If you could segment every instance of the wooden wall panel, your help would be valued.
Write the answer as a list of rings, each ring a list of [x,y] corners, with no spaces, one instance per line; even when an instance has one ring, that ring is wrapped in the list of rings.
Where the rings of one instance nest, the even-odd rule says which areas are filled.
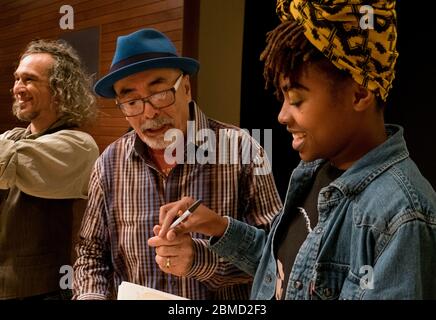
[[[178,0],[70,0],[66,2],[58,0],[1,0],[0,5],[0,132],[10,129],[18,125],[25,126],[22,122],[20,125],[11,113],[12,100],[9,90],[13,85],[13,78],[12,74],[15,69],[17,60],[21,52],[29,41],[38,38],[56,38],[69,31],[61,30],[59,26],[59,21],[63,14],[59,13],[60,7],[65,4],[71,5],[74,9],[75,31],[98,26],[100,30],[100,48],[99,71],[100,76],[106,74],[110,66],[117,36],[124,35],[145,27],[154,27],[166,33],[174,42],[179,52],[181,52],[183,43],[183,30],[184,0]],[[99,111],[99,116],[95,124],[84,129],[93,135],[98,144],[101,151],[128,130],[128,123],[111,100],[98,99]]]

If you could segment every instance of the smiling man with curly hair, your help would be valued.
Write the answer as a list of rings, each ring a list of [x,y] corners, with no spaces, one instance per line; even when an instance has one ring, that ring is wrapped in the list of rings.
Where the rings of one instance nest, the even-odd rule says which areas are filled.
[[[14,73],[15,81],[12,91],[14,100],[13,113],[18,119],[31,123],[27,128],[15,128],[0,134],[0,299],[46,298],[61,298],[63,293],[59,288],[60,266],[70,264],[72,235],[73,205],[74,199],[86,199],[89,178],[92,167],[99,153],[97,145],[91,136],[76,129],[81,125],[95,117],[95,99],[90,90],[90,81],[83,70],[78,56],[70,46],[63,42],[38,40],[30,43],[20,58],[19,64]]]

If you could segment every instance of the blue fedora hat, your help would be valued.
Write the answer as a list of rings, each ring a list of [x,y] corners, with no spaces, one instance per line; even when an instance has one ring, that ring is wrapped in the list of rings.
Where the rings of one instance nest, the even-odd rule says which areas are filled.
[[[97,81],[94,87],[94,91],[100,96],[108,98],[115,98],[116,94],[113,88],[115,82],[131,75],[148,69],[161,68],[175,68],[180,69],[186,73],[191,75],[196,73],[199,68],[199,64],[197,60],[190,58],[179,56],[174,45],[169,38],[162,33],[154,29],[146,28],[135,32],[125,36],[118,37],[114,57],[108,74]]]

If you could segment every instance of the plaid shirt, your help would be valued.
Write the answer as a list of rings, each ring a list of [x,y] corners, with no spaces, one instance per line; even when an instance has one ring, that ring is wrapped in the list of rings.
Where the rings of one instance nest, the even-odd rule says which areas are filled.
[[[229,216],[267,230],[273,217],[280,209],[282,205],[275,186],[272,174],[255,175],[255,163],[244,164],[240,161],[235,164],[177,164],[167,177],[158,171],[149,154],[146,145],[131,131],[109,146],[97,161],[91,178],[88,207],[84,216],[80,233],[81,240],[77,247],[78,258],[74,267],[74,299],[108,299],[115,298],[118,286],[123,280],[193,299],[248,299],[253,278],[210,251],[207,246],[207,240],[202,235],[193,234],[195,252],[193,265],[185,278],[167,274],[161,271],[155,261],[155,249],[147,245],[147,240],[153,236],[153,226],[159,223],[159,208],[164,204],[178,200],[184,196],[190,196],[195,199],[202,199],[204,204],[219,214]],[[236,133],[252,142],[257,149],[264,151],[248,134],[237,128],[207,118],[195,105],[192,111],[195,117],[195,130],[210,129],[215,133],[218,141],[220,129],[230,135]],[[243,150],[239,147],[240,156]]]

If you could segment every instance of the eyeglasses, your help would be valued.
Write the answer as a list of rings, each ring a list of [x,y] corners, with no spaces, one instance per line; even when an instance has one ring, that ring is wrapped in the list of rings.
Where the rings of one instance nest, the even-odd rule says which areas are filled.
[[[175,100],[175,94],[180,84],[183,77],[183,72],[177,79],[173,87],[168,89],[151,95],[143,98],[131,100],[125,102],[119,103],[117,100],[116,104],[120,109],[126,117],[133,117],[139,115],[143,113],[145,108],[145,104],[148,103],[155,109],[162,109],[174,104]]]

